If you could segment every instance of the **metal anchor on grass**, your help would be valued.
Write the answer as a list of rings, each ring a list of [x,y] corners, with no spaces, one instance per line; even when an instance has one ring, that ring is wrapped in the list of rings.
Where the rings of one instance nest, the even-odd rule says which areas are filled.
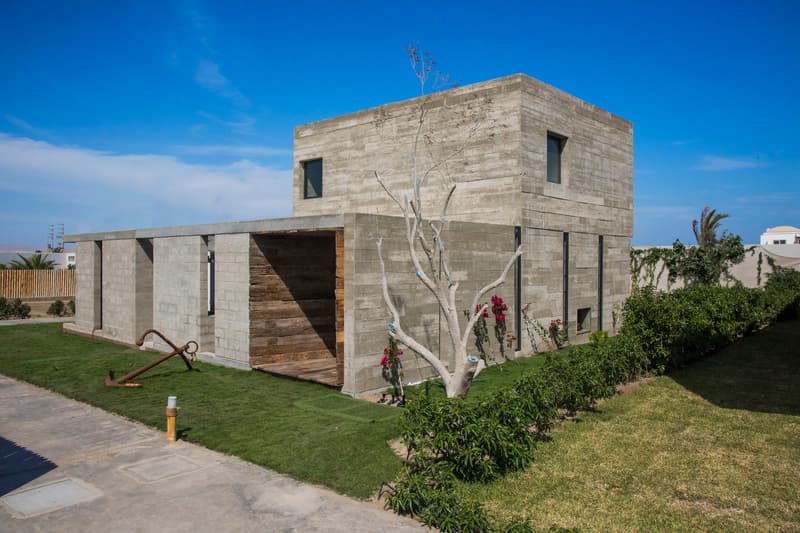
[[[106,386],[127,387],[141,387],[141,384],[130,381],[150,369],[176,355],[180,356],[186,365],[188,370],[194,370],[186,356],[188,355],[192,361],[196,361],[196,355],[198,348],[197,342],[192,340],[181,346],[177,346],[160,332],[154,329],[147,329],[137,340],[135,344],[138,346],[142,346],[147,335],[152,333],[159,336],[165,342],[173,348],[172,352],[164,354],[144,366],[125,375],[115,380],[113,369],[109,371],[105,379]]]

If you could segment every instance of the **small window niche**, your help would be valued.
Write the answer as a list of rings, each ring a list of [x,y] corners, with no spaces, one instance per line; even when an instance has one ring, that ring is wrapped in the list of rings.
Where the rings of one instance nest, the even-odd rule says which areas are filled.
[[[576,329],[579,334],[583,333],[587,333],[591,331],[591,308],[587,307],[588,308],[578,308],[577,313]]]
[[[558,184],[562,183],[562,155],[567,138],[563,136],[550,132],[547,133],[547,181]]]
[[[315,159],[302,162],[304,185],[304,199],[319,198],[323,196],[323,159]]]

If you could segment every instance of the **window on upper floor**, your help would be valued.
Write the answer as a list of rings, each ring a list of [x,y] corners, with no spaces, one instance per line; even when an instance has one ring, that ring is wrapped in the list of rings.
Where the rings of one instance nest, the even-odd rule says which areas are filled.
[[[315,159],[302,162],[304,185],[304,199],[319,198],[323,196],[323,159]]]
[[[549,132],[547,138],[547,181],[554,183],[561,183],[562,179],[562,155],[566,139],[565,137]]]

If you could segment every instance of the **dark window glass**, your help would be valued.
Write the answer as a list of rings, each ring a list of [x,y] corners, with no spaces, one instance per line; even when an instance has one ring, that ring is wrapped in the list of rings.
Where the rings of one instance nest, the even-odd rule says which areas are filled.
[[[563,235],[563,258],[562,262],[563,270],[563,320],[566,325],[569,318],[569,233],[564,232]]]
[[[560,137],[550,134],[548,134],[547,141],[547,181],[554,183],[561,183],[561,156],[563,149],[564,139]]]
[[[582,308],[577,310],[577,314],[576,329],[578,333],[588,333],[591,329],[591,308]]]
[[[322,184],[323,170],[322,159],[311,160],[303,162],[304,182],[304,198],[317,198],[322,197]]]

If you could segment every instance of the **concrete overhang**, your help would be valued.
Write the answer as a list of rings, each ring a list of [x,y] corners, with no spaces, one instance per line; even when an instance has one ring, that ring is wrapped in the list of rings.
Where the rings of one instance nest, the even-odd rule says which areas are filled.
[[[185,236],[234,234],[241,233],[290,232],[329,230],[344,227],[344,215],[322,215],[320,216],[310,216],[231,222],[165,227],[76,234],[69,234],[64,236],[64,243],[72,243],[90,241],[102,241],[126,239],[142,239]]]

